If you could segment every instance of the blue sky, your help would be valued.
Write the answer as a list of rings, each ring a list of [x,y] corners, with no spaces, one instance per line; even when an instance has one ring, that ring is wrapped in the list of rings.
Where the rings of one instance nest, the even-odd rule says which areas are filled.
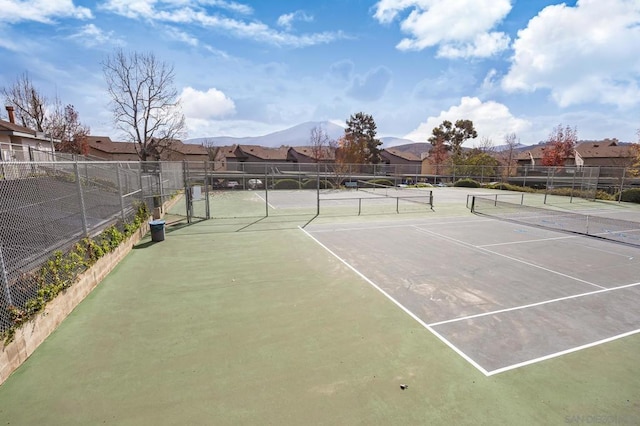
[[[442,120],[472,119],[480,137],[502,145],[505,134],[514,132],[525,145],[545,140],[553,128],[559,124],[577,127],[579,139],[617,138],[623,141],[637,141],[640,124],[640,0],[581,0],[562,3],[538,0],[343,0],[339,1],[119,0],[0,0],[0,86],[9,86],[25,71],[43,94],[74,105],[93,134],[120,139],[111,120],[101,61],[118,47],[128,51],[150,52],[175,67],[175,82],[187,121],[189,138],[220,136],[259,136],[304,122],[329,120],[341,124],[352,114],[360,111],[373,115],[380,136],[404,137],[423,142]]]

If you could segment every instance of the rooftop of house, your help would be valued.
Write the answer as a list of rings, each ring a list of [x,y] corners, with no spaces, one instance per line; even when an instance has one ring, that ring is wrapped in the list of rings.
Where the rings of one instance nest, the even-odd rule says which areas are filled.
[[[15,132],[27,134],[34,136],[36,136],[36,131],[32,130],[32,129],[3,120],[0,120],[0,131],[11,132]]]
[[[300,155],[302,155],[311,158],[315,158],[315,148],[310,146],[295,146],[288,149]],[[321,148],[321,154],[322,152],[321,159],[335,159],[335,149],[327,146]]]
[[[383,156],[385,152],[391,155],[405,160],[412,161],[418,161],[422,160],[415,154],[411,152],[407,151],[403,151],[398,149],[392,148],[386,148],[382,150]]]
[[[281,161],[285,161],[287,158],[287,154],[290,147],[269,148],[256,145],[237,145],[235,152],[237,157],[241,158],[250,155],[264,160]]]
[[[113,141],[107,136],[88,136],[87,141],[90,147],[103,152],[114,154],[136,154],[137,156],[137,151],[135,143],[127,142],[117,142]]]

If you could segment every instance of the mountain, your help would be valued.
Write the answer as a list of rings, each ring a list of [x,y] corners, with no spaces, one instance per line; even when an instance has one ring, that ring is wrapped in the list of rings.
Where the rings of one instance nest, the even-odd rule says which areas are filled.
[[[399,150],[403,152],[408,152],[412,153],[421,159],[422,154],[428,152],[431,148],[431,144],[423,142],[419,143],[415,142],[405,143],[405,144],[401,145],[391,146],[395,149]],[[388,147],[385,143],[385,147]]]
[[[407,139],[392,137],[383,137],[379,139],[383,142],[383,147],[386,148],[390,148],[392,147],[397,148],[400,146],[410,145],[416,143],[412,140]]]
[[[296,146],[305,146],[310,144],[310,132],[315,127],[322,128],[331,139],[337,139],[344,135],[344,128],[328,121],[322,122],[306,122],[284,130],[261,136],[249,137],[232,137],[226,136],[199,138],[189,139],[184,141],[185,143],[196,144],[201,144],[205,142],[211,143],[216,146],[227,146],[235,144],[250,145],[259,145],[265,147]]]

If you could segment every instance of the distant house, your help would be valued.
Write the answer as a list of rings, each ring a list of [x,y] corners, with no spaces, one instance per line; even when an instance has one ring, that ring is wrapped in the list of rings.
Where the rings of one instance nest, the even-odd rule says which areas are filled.
[[[381,163],[386,165],[393,166],[394,171],[399,174],[419,174],[421,171],[421,158],[414,153],[393,148],[386,148],[381,151]]]
[[[550,144],[539,144],[534,146],[529,149],[522,151],[516,156],[516,161],[518,166],[533,168],[543,166],[542,161],[544,157],[545,150],[550,149]],[[570,157],[565,158],[564,162],[564,166],[572,167],[576,165],[575,160],[575,155]]]
[[[336,152],[334,148],[328,147],[321,147],[319,158],[316,159],[316,151],[313,147],[307,146],[296,146],[288,149],[287,156],[287,161],[297,163],[315,163],[319,162],[324,163],[331,163],[335,162],[336,156]]]
[[[87,140],[89,147],[89,155],[95,157],[105,160],[112,161],[140,161],[137,144],[132,142],[119,142],[113,141],[107,136],[89,136]],[[152,155],[147,159],[151,161],[158,159],[162,161],[209,161],[208,151],[204,146],[192,144],[185,144],[178,140],[173,140],[161,150],[159,155]]]
[[[615,139],[606,139],[601,141],[582,141],[577,144],[575,148],[573,157],[568,158],[564,161],[566,166],[604,167],[627,167],[633,164],[634,158],[633,145],[620,145]],[[548,149],[548,144],[534,146],[519,153],[517,157],[518,166],[525,166],[532,167],[541,166],[545,150]]]
[[[265,163],[283,163],[287,161],[288,147],[272,148],[264,147],[256,145],[235,145],[231,152],[226,158],[228,171],[241,171],[253,173],[265,173]]]
[[[219,147],[214,148],[214,153],[213,164],[212,171],[226,171],[231,169],[235,169],[235,165],[237,162],[237,158],[235,152],[237,145],[233,145],[229,146],[225,146]]]
[[[160,159],[163,161],[177,161],[200,162],[209,161],[209,154],[207,148],[202,145],[192,144],[186,144],[178,140],[172,140],[163,148],[160,154]]]
[[[135,143],[125,142],[114,142],[107,136],[88,136],[87,140],[89,147],[88,155],[94,157],[107,161],[139,161],[139,157]]]
[[[575,160],[576,166],[624,167],[630,167],[634,162],[635,152],[632,145],[619,145],[616,140],[606,139],[602,141],[591,141],[579,143],[575,149],[576,155]]]
[[[9,121],[0,120],[0,161],[53,161],[54,145],[60,141],[52,139],[41,132],[37,132],[31,129],[16,124],[13,107],[7,106],[7,110]]]

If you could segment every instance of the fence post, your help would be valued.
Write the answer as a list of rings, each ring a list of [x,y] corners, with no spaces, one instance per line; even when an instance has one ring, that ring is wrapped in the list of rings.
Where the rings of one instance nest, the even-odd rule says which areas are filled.
[[[116,171],[118,188],[119,194],[121,213],[121,217],[123,222],[126,220],[125,213],[124,201],[122,184],[119,169],[120,171],[120,163],[116,163],[115,165],[116,167]]]
[[[573,175],[571,191],[570,199],[570,203],[572,203],[575,186],[575,181],[577,172],[577,168],[574,168]]]
[[[7,307],[13,305],[13,303],[9,287],[8,275],[2,251],[2,244],[0,244],[0,278],[2,281],[2,290],[4,299],[7,301]]]
[[[208,161],[204,161],[204,167],[205,171],[204,175],[204,179],[205,203],[205,215],[206,219],[210,219],[210,207],[209,202],[210,204],[209,193],[209,183],[208,185],[209,178],[208,173],[209,175],[209,168],[210,162]]]
[[[80,203],[81,215],[83,230],[85,237],[89,237],[86,215],[86,211],[83,194],[82,187],[81,179],[79,173],[78,163],[77,160],[74,164],[74,168],[75,176],[77,184],[78,194]]]
[[[626,175],[626,168],[624,168],[621,180],[620,189],[618,196],[618,203],[620,203],[623,190],[624,190],[624,183]]]

